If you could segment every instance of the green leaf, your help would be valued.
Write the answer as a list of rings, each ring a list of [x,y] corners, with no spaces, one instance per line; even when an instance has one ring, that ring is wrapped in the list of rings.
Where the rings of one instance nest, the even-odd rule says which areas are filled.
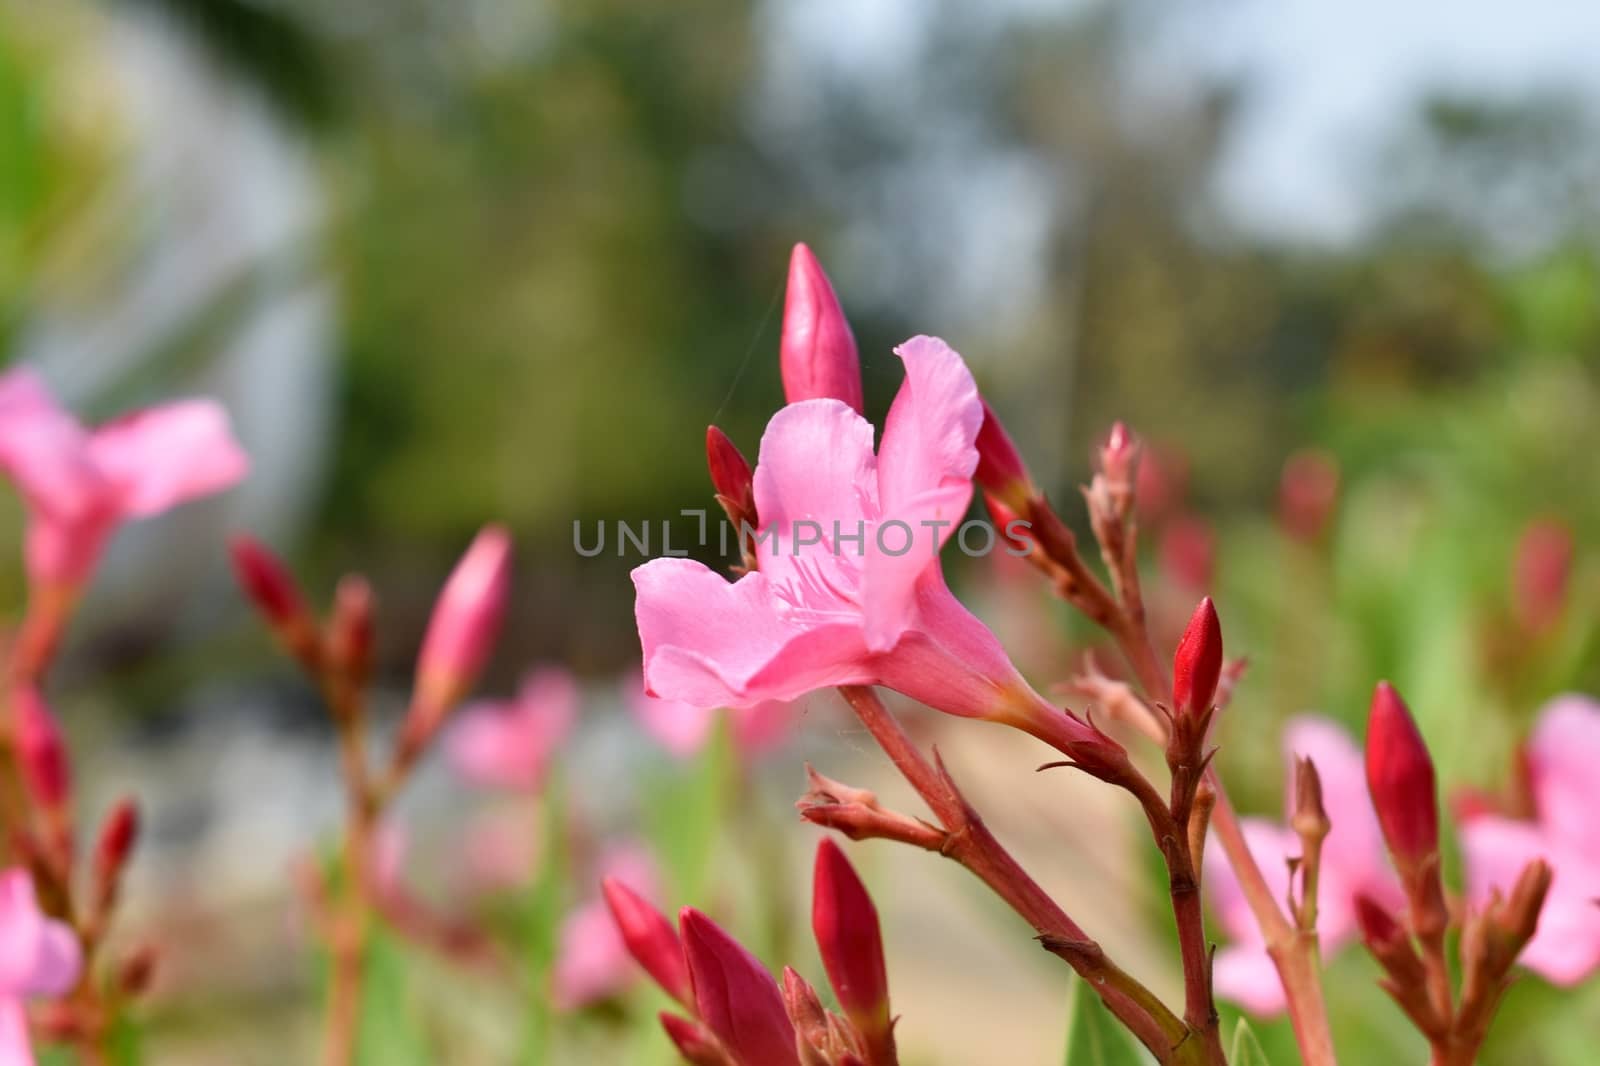
[[[1240,1018],[1236,1027],[1229,1059],[1231,1066],[1270,1066],[1267,1056],[1252,1029],[1244,1018]]]
[[[428,1066],[432,1061],[425,1034],[418,1023],[417,1004],[413,1002],[405,948],[381,923],[373,923],[364,957],[364,973],[357,1059],[360,1066]]]
[[[1074,977],[1068,1015],[1065,1066],[1143,1066],[1150,1061],[1143,1050],[1107,1009],[1085,979]]]

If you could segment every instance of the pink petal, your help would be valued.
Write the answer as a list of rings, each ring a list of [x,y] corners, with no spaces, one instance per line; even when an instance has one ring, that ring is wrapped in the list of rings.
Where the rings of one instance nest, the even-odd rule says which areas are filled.
[[[1310,758],[1316,766],[1331,827],[1323,846],[1323,870],[1334,878],[1333,884],[1325,886],[1321,904],[1342,908],[1342,917],[1353,923],[1353,896],[1361,891],[1388,905],[1400,905],[1401,891],[1387,860],[1386,850],[1367,787],[1363,754],[1343,727],[1328,719],[1306,714],[1290,720],[1283,733],[1286,762],[1296,755]],[[1291,771],[1286,777],[1286,816],[1292,816],[1294,782]],[[1320,924],[1326,937],[1326,924]]]
[[[1233,870],[1219,844],[1214,839],[1208,846],[1204,872],[1211,905],[1222,928],[1242,948],[1248,946],[1265,953],[1265,944],[1262,934]],[[1240,827],[1275,901],[1284,899],[1288,888],[1287,858],[1300,852],[1298,840],[1288,829],[1260,818],[1243,818]]]
[[[81,957],[77,938],[67,926],[44,915],[37,907],[31,876],[20,867],[0,873],[0,999],[22,996],[58,996],[69,990],[77,981],[81,966]]]
[[[781,746],[790,735],[795,726],[796,708],[794,702],[770,700],[733,713],[735,740],[742,752],[750,756],[760,755]]]
[[[1600,966],[1600,909],[1594,901],[1600,894],[1600,863],[1592,856],[1556,845],[1533,824],[1489,815],[1467,821],[1460,829],[1470,900],[1480,907],[1495,889],[1506,895],[1526,864],[1541,857],[1551,863],[1554,876],[1535,935],[1519,961],[1553,982],[1564,985],[1574,984]]]
[[[638,688],[629,692],[629,705],[635,717],[649,735],[674,757],[686,758],[700,751],[709,739],[717,717],[716,709],[699,707],[683,701],[652,696],[643,691],[643,681],[640,677],[636,682]]]
[[[891,651],[872,657],[870,667],[880,683],[945,713],[971,717],[988,717],[1019,706],[1044,703],[1020,675],[993,633],[950,592],[937,565],[926,571],[913,589],[916,627],[905,634]]]
[[[827,544],[832,546],[835,521],[845,534],[854,534],[860,522],[877,512],[876,462],[873,453],[873,426],[853,410],[838,400],[817,399],[788,405],[773,415],[762,438],[754,480],[754,493],[762,532],[775,531],[773,542],[758,544],[764,563],[770,554],[794,556],[793,524],[805,519],[819,524]]]
[[[35,1066],[35,1059],[32,1050],[26,1014],[21,1000],[11,997],[0,997],[0,1066]]]
[[[469,781],[488,787],[535,792],[541,784],[551,759],[572,728],[580,702],[576,682],[564,669],[547,667],[532,671],[524,680],[515,701],[482,701],[463,708],[447,742],[447,752],[454,767]]]
[[[872,650],[886,650],[909,624],[911,589],[964,516],[972,494],[971,478],[979,459],[975,441],[983,422],[983,410],[976,386],[960,356],[938,339],[917,336],[896,349],[906,366],[906,378],[888,414],[878,460],[878,489],[882,524],[903,523],[870,536],[861,588],[866,640]],[[908,550],[898,552],[910,530]]]
[[[971,480],[978,458],[975,441],[983,420],[982,403],[971,375],[958,353],[936,337],[916,336],[895,349],[905,363],[906,377],[886,419],[878,460],[880,501],[886,515],[907,507],[926,494]]]
[[[224,490],[245,477],[249,461],[232,435],[226,411],[213,400],[184,400],[126,415],[95,430],[87,446],[94,466],[117,490],[122,511],[131,516],[150,516],[197,497]]]
[[[31,517],[26,529],[24,550],[26,570],[30,581],[34,586],[56,585],[69,588],[79,587],[87,581],[116,525],[115,512],[107,510],[88,512],[76,519],[63,520],[41,512]]]
[[[1222,997],[1239,1005],[1252,1014],[1263,1017],[1271,1017],[1281,1013],[1287,1006],[1280,978],[1273,962],[1264,949],[1249,949],[1241,947],[1226,947],[1217,951],[1214,960],[1213,976],[1216,992]]]
[[[646,689],[655,696],[680,700],[701,707],[744,707],[770,699],[792,699],[818,688],[871,682],[858,629],[847,619],[819,624],[801,608],[776,598],[765,573],[753,572],[732,583],[695,561],[669,558],[652,560],[632,572],[637,594],[636,617],[643,648]]]
[[[623,990],[631,980],[635,972],[631,957],[604,901],[590,901],[574,911],[563,924],[560,934],[558,952],[551,974],[553,1002],[560,1008],[570,1010],[609,998]]]
[[[70,414],[58,407],[34,372],[21,367],[0,375],[0,466],[14,482],[33,510],[60,521],[72,521],[100,509],[106,488],[88,455],[89,437]]]
[[[1594,815],[1600,804],[1600,782],[1595,769],[1600,763],[1600,704],[1584,696],[1566,695],[1552,701],[1542,710],[1530,742],[1529,756],[1540,823],[1552,837],[1600,854],[1600,822]]]

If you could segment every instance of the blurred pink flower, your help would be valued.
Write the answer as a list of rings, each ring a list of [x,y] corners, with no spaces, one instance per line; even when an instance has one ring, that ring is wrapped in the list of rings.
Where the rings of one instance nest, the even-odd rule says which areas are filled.
[[[534,669],[523,678],[515,698],[505,701],[480,701],[463,709],[447,740],[447,754],[454,769],[466,780],[482,786],[535,793],[542,785],[551,759],[573,727],[580,703],[577,681],[561,667],[547,666]]]
[[[1310,757],[1318,772],[1331,828],[1323,846],[1317,921],[1320,946],[1326,957],[1356,936],[1355,897],[1362,893],[1396,911],[1404,908],[1404,897],[1396,876],[1388,865],[1382,834],[1368,793],[1363,755],[1346,732],[1336,723],[1316,716],[1301,716],[1290,721],[1283,736],[1286,762],[1297,756]],[[1258,1015],[1273,1015],[1285,1009],[1283,990],[1257,924],[1228,862],[1218,852],[1204,867],[1214,911],[1231,943],[1216,953],[1213,973],[1218,993]],[[1286,826],[1263,819],[1247,818],[1241,823],[1252,852],[1277,901],[1286,898],[1289,886],[1288,859],[1301,853],[1298,837]],[[1286,819],[1293,809],[1293,780],[1286,789]]]
[[[752,706],[838,685],[882,684],[947,713],[1008,722],[1033,731],[1091,739],[1089,728],[1050,706],[1022,679],[991,632],[952,595],[943,578],[937,552],[962,519],[971,497],[983,403],[961,357],[940,340],[919,336],[898,347],[907,375],[887,418],[877,455],[872,425],[842,401],[815,398],[786,406],[772,418],[763,438],[753,486],[761,530],[755,546],[760,568],[731,583],[699,562],[678,558],[655,559],[633,571],[646,686],[650,694],[704,708]]]
[[[64,995],[76,984],[82,967],[78,940],[69,926],[45,916],[38,908],[30,875],[19,867],[0,872],[0,1066],[30,1066],[34,1063],[23,1001],[24,997]]]
[[[626,697],[632,712],[645,731],[669,753],[678,758],[687,758],[699,752],[708,741],[721,712],[680,701],[653,696],[644,690],[641,677],[633,675],[624,684]],[[784,701],[771,700],[728,712],[735,743],[745,757],[755,757],[782,745],[795,718],[795,704]]]
[[[459,887],[470,895],[514,889],[527,884],[537,869],[542,853],[541,826],[537,811],[520,805],[513,807],[488,811],[474,816],[467,826],[462,844],[463,878]]]
[[[1533,859],[1544,858],[1555,873],[1535,934],[1519,961],[1556,984],[1569,985],[1578,982],[1600,966],[1600,828],[1595,814],[1600,804],[1600,703],[1585,696],[1565,695],[1552,701],[1542,710],[1525,753],[1533,796],[1535,820],[1527,821],[1484,812],[1465,819],[1461,832],[1470,901],[1481,905],[1495,889],[1508,894],[1524,866]]]
[[[620,994],[639,973],[603,896],[598,894],[575,909],[563,923],[556,960],[552,970],[552,1001],[563,1010],[576,1009]],[[656,867],[647,852],[636,845],[618,845],[601,858],[596,884],[606,879],[618,880],[648,900],[658,895]]]
[[[156,515],[188,500],[228,488],[246,475],[249,461],[233,437],[224,408],[210,400],[184,400],[131,413],[93,430],[85,429],[51,397],[39,378],[29,369],[14,369],[0,376],[0,465],[22,494],[29,514],[25,553],[31,581],[71,589],[83,585],[110,536],[121,521]]]

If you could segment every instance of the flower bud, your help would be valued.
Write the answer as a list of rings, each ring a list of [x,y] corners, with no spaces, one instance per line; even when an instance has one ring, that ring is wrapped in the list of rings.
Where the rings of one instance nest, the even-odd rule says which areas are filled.
[[[829,1026],[827,1013],[814,987],[801,975],[791,967],[785,967],[781,982],[787,1011],[798,1037],[797,1047],[803,1066],[827,1065],[828,1059],[822,1050],[829,1043]]]
[[[988,403],[983,401],[983,420],[975,443],[979,458],[973,479],[987,495],[998,499],[1012,512],[1027,512],[1030,499],[1038,494],[1017,448]]]
[[[230,539],[229,548],[236,579],[249,599],[268,624],[277,638],[294,657],[309,668],[315,669],[320,649],[314,620],[291,574],[279,558],[254,538],[239,533]]]
[[[154,979],[159,960],[159,949],[149,943],[136,948],[123,959],[116,972],[116,988],[120,994],[131,999],[138,998],[148,991]]]
[[[812,925],[822,960],[842,1010],[875,1050],[874,1060],[893,1061],[893,1041],[886,970],[877,911],[867,891],[840,848],[829,838],[819,843],[814,866]]]
[[[601,883],[605,900],[629,953],[660,987],[680,1003],[692,1009],[694,1000],[682,946],[669,920],[638,894],[615,878],[607,878]]]
[[[1403,875],[1419,868],[1437,852],[1439,831],[1434,768],[1425,744],[1406,705],[1388,682],[1380,682],[1374,693],[1369,714],[1365,758],[1368,787],[1387,845]]]
[[[103,911],[107,910],[115,900],[123,872],[137,838],[139,829],[139,816],[137,804],[132,798],[124,798],[116,804],[106,818],[95,846],[92,868],[98,907]]]
[[[1310,450],[1295,453],[1284,464],[1280,480],[1279,503],[1279,520],[1284,531],[1296,540],[1308,543],[1316,541],[1326,529],[1337,502],[1340,474],[1336,461],[1324,452]]]
[[[698,1016],[738,1063],[766,1066],[798,1066],[795,1035],[775,980],[762,963],[704,914],[687,907],[680,914],[680,932]]]
[[[840,399],[859,413],[865,409],[857,346],[830,282],[807,245],[796,244],[791,257],[780,350],[780,368],[786,399],[790,403],[817,398]]]
[[[713,486],[720,500],[725,501],[724,506],[750,517],[752,524],[755,513],[753,490],[753,472],[748,461],[728,436],[716,426],[709,426],[706,441],[708,468]]]
[[[1223,660],[1223,643],[1219,620],[1210,597],[1205,597],[1198,604],[1179,642],[1175,655],[1173,689],[1175,714],[1202,714],[1210,710],[1221,673]]]
[[[430,739],[447,714],[473,684],[489,656],[499,632],[509,593],[510,537],[504,528],[494,524],[483,529],[455,567],[437,600],[419,653],[413,705],[401,733],[402,762],[408,763]]]
[[[1139,441],[1124,422],[1118,421],[1113,424],[1106,441],[1099,449],[1100,472],[1110,481],[1130,491],[1135,488],[1135,466],[1139,453]]]
[[[659,1018],[665,1032],[684,1060],[692,1066],[735,1066],[718,1044],[713,1034],[699,1022],[663,1011]]]
[[[1512,573],[1512,611],[1517,624],[1527,633],[1541,633],[1551,628],[1560,618],[1565,604],[1574,550],[1571,532],[1564,524],[1552,519],[1534,521],[1524,531],[1517,544]]]
[[[374,642],[374,596],[370,583],[361,575],[349,575],[342,579],[336,588],[328,638],[328,649],[330,661],[344,683],[356,689],[364,687],[371,674]]]
[[[36,689],[30,685],[20,685],[12,691],[16,755],[23,780],[33,801],[44,810],[59,811],[66,807],[72,788],[70,759],[56,719]]]

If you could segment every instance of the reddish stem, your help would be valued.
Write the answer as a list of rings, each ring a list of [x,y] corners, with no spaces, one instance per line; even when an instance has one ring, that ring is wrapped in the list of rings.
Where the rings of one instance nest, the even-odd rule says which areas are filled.
[[[1148,989],[1112,962],[1100,946],[1051,899],[994,837],[975,810],[962,797],[941,765],[929,764],[872,689],[848,685],[839,690],[864,725],[905,778],[919,794],[948,834],[943,851],[974,873],[1034,928],[1044,946],[1067,961],[1093,988],[1108,1008],[1162,1063],[1183,1060],[1187,1032],[1183,1024]]]

